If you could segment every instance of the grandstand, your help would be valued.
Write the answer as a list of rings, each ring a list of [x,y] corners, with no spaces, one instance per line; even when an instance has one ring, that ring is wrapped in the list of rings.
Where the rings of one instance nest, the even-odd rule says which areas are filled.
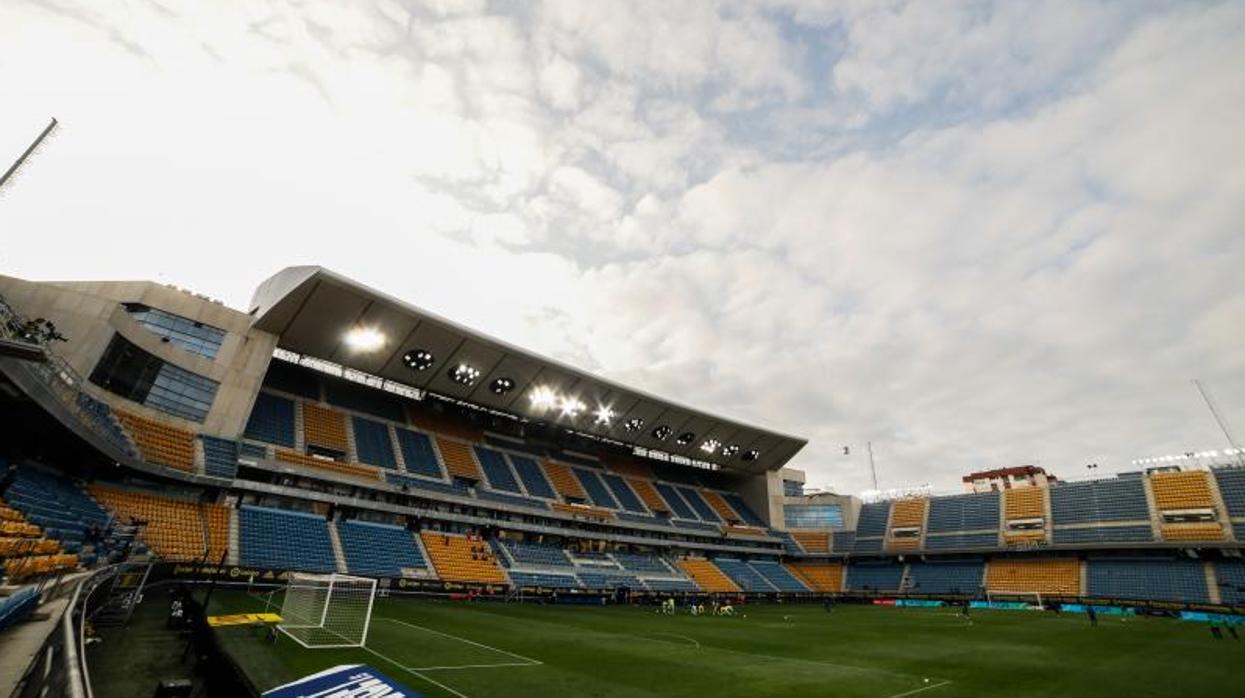
[[[801,493],[802,474],[786,466],[805,441],[650,396],[489,338],[319,268],[292,268],[264,282],[247,314],[156,283],[41,284],[0,277],[0,296],[17,299],[24,313],[53,317],[69,338],[58,372],[74,379],[50,390],[55,374],[0,356],[0,370],[31,430],[15,430],[0,470],[15,472],[0,508],[0,557],[9,583],[40,582],[128,554],[170,576],[275,582],[291,571],[376,577],[383,592],[602,604],[663,598],[806,602],[826,597],[882,603],[905,598],[956,602],[1038,594],[1064,603],[1092,599],[1133,607],[1232,612],[1245,603],[1240,547],[1245,541],[1245,468],[1162,471],[990,491],[863,501],[850,495]],[[164,341],[133,314],[157,311],[178,319],[179,341]],[[30,609],[27,591],[0,597],[0,626]],[[387,338],[380,350],[350,348],[349,336],[363,326]],[[591,398],[612,404],[606,417],[574,402]]]

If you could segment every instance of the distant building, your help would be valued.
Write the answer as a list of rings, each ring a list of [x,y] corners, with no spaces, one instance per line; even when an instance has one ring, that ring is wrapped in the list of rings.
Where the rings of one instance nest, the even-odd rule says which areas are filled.
[[[988,470],[971,473],[962,477],[965,489],[970,492],[985,492],[1032,486],[1043,487],[1058,481],[1058,477],[1048,473],[1041,467],[1030,465]]]

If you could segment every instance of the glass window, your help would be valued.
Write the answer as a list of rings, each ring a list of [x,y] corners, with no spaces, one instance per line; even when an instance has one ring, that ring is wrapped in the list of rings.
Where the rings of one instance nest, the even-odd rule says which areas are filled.
[[[843,524],[842,510],[839,504],[811,504],[809,505],[788,505],[784,506],[786,528],[841,528]]]
[[[196,422],[203,422],[210,409],[219,385],[216,381],[178,367],[148,353],[116,333],[90,376],[91,382],[118,395],[169,414]]]
[[[803,496],[803,483],[792,480],[784,480],[783,482],[784,496]]]
[[[224,330],[183,317],[139,304],[126,304],[126,309],[136,321],[146,329],[161,337],[165,341],[173,344],[184,350],[195,353],[210,359],[214,359],[226,334]]]

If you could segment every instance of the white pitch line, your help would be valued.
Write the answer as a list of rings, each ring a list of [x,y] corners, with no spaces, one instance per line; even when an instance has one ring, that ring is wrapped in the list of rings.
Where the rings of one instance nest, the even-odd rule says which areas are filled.
[[[422,630],[499,653],[504,654],[534,665],[538,665],[543,664],[543,662],[511,652],[471,640],[425,627],[403,621],[398,619],[385,617],[379,617],[378,620],[384,620],[404,625],[413,628]]]
[[[658,636],[675,637],[690,642],[697,650],[701,649],[701,646],[699,642],[693,638],[678,634],[672,633],[658,632],[660,633],[651,633],[651,635]],[[685,643],[675,643],[678,644],[687,644]]]
[[[944,680],[944,681],[897,694],[887,697],[889,698],[901,698],[944,686],[953,683],[949,680]]]
[[[419,672],[419,671],[405,667],[391,658],[368,647],[362,645],[361,649],[371,653],[397,667],[421,679],[426,682],[434,685],[460,698],[469,698],[468,696]]]
[[[465,669],[488,668],[517,667],[524,667],[537,666],[540,664],[512,662],[514,663],[474,664],[464,665],[440,666],[416,667],[403,667],[410,671],[456,670]]]

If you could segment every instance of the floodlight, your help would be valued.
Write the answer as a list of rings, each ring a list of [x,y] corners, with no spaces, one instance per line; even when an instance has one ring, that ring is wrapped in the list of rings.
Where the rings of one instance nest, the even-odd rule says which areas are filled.
[[[624,423],[624,429],[627,431],[635,431],[639,429],[643,426],[644,422],[643,418],[636,417],[631,419]]]
[[[595,423],[598,425],[608,426],[614,417],[615,414],[613,410],[606,406],[601,406],[594,412],[595,416]]]
[[[745,453],[742,457],[742,461],[754,461],[758,459],[760,455],[759,451],[755,449],[751,449]]]
[[[740,446],[736,444],[731,445],[727,446],[722,450],[722,455],[726,457],[732,457],[738,453],[740,449]]]
[[[448,371],[448,375],[452,381],[460,385],[467,386],[473,385],[480,376],[480,370],[465,363],[460,363]]]
[[[375,328],[363,327],[359,326],[351,329],[344,335],[344,340],[348,347],[356,351],[373,351],[382,347],[385,342],[385,335]]]
[[[700,445],[700,449],[706,453],[711,454],[715,453],[721,445],[720,442],[715,439],[708,439]]]
[[[659,441],[663,441],[669,437],[673,433],[673,429],[666,425],[659,425],[653,429],[651,433],[653,437]]]
[[[516,386],[512,379],[505,377],[499,377],[490,383],[490,389],[494,394],[503,395],[509,392]]]
[[[536,386],[528,396],[533,408],[542,410],[551,408],[558,403],[558,395],[548,386]]]
[[[435,358],[431,351],[424,349],[417,349],[405,353],[402,358],[403,363],[410,369],[417,371],[423,371],[432,367],[435,362]]]
[[[561,414],[568,417],[575,417],[585,409],[585,404],[573,397],[566,397],[561,400],[559,407]]]
[[[692,432],[685,432],[680,434],[676,440],[677,445],[686,445],[691,443],[695,438],[695,434]]]

